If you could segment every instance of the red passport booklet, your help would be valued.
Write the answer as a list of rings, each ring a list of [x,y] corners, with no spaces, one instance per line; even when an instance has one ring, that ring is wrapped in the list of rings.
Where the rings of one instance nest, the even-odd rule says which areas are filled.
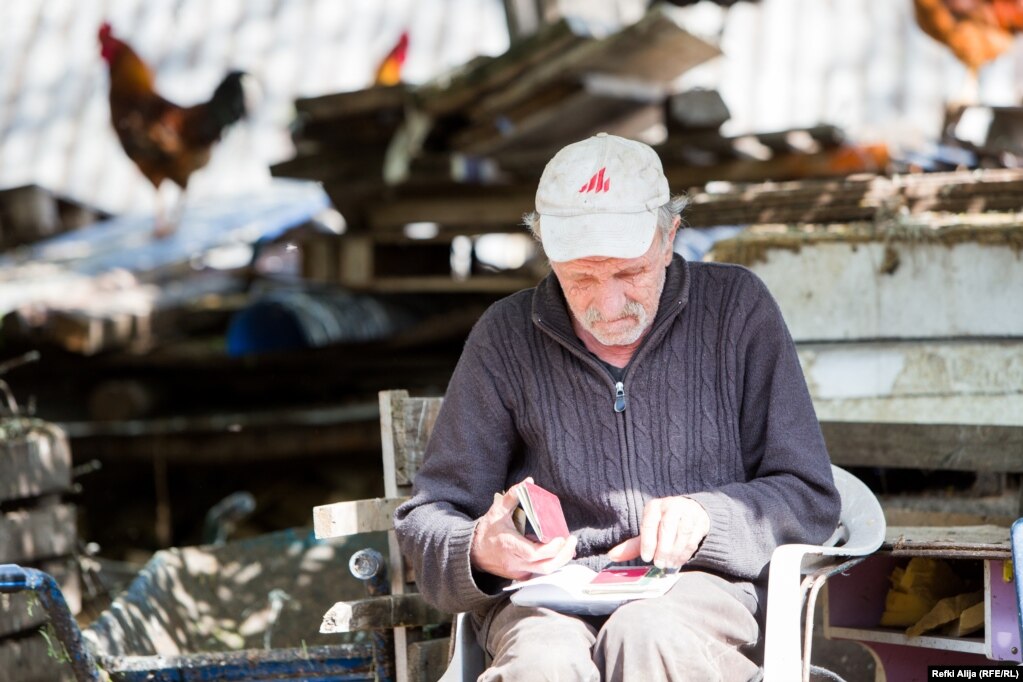
[[[621,592],[644,591],[651,587],[658,578],[662,576],[664,572],[651,566],[639,566],[637,567],[616,567],[606,568],[596,575],[594,579],[583,588],[586,593]]]
[[[560,502],[556,495],[533,483],[525,482],[515,487],[519,502],[525,516],[526,521],[523,533],[528,537],[533,536],[542,544],[558,537],[566,538],[570,535]]]

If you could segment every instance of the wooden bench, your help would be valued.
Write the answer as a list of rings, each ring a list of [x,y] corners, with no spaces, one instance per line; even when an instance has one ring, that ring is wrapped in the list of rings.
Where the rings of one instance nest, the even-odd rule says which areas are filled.
[[[324,616],[320,631],[324,633],[393,629],[393,671],[396,682],[415,682],[438,679],[447,665],[450,647],[448,630],[453,617],[429,606],[416,591],[413,572],[402,556],[393,528],[393,514],[398,505],[410,496],[413,479],[420,465],[442,401],[441,397],[421,398],[409,397],[407,390],[380,391],[380,417],[385,497],[323,505],[313,509],[315,534],[320,538],[336,538],[364,532],[388,531],[388,571],[390,594],[335,604]]]

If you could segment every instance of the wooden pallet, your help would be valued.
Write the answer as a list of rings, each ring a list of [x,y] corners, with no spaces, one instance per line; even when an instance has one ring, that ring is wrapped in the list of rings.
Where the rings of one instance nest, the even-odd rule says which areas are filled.
[[[77,562],[72,555],[76,552],[76,522],[74,506],[62,502],[61,495],[71,488],[71,459],[67,439],[63,431],[54,425],[23,417],[5,417],[0,424],[0,503],[5,511],[0,514],[0,563],[15,563],[36,567],[52,575],[57,581],[72,612],[77,613],[82,606]],[[0,670],[9,682],[56,681],[73,679],[70,668],[65,664],[60,646],[53,635],[44,633],[47,615],[32,593],[0,595]]]

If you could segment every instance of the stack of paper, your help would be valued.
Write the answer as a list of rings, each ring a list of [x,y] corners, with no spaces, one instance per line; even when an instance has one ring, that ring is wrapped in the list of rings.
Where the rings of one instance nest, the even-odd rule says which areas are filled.
[[[512,592],[511,601],[517,605],[549,608],[558,612],[582,615],[608,615],[625,602],[638,599],[663,596],[677,581],[681,574],[664,572],[649,566],[612,568],[604,569],[600,574],[582,565],[568,565],[550,574],[513,583],[504,589]]]

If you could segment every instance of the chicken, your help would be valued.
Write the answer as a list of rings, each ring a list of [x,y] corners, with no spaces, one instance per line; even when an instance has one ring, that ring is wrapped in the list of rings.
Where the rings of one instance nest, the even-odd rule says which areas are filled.
[[[109,99],[113,126],[127,155],[156,189],[159,207],[161,185],[168,179],[182,188],[173,220],[165,220],[162,209],[158,208],[155,234],[159,237],[167,236],[174,231],[183,207],[190,176],[208,163],[213,145],[220,139],[225,129],[246,115],[246,99],[243,81],[246,75],[239,71],[230,72],[217,87],[209,101],[189,107],[178,106],[156,93],[154,73],[129,45],[115,37],[109,24],[104,23],[98,32],[102,58],[109,65],[110,85]]]
[[[397,43],[382,61],[379,66],[375,78],[375,85],[382,86],[392,86],[401,83],[401,72],[406,58],[409,41],[408,31],[402,33]]]
[[[914,0],[916,20],[923,31],[936,40],[947,46],[967,68],[969,74],[968,89],[973,91],[965,98],[976,100],[976,81],[978,72],[983,65],[999,56],[1011,47],[1015,33],[1023,29],[1023,0]]]

